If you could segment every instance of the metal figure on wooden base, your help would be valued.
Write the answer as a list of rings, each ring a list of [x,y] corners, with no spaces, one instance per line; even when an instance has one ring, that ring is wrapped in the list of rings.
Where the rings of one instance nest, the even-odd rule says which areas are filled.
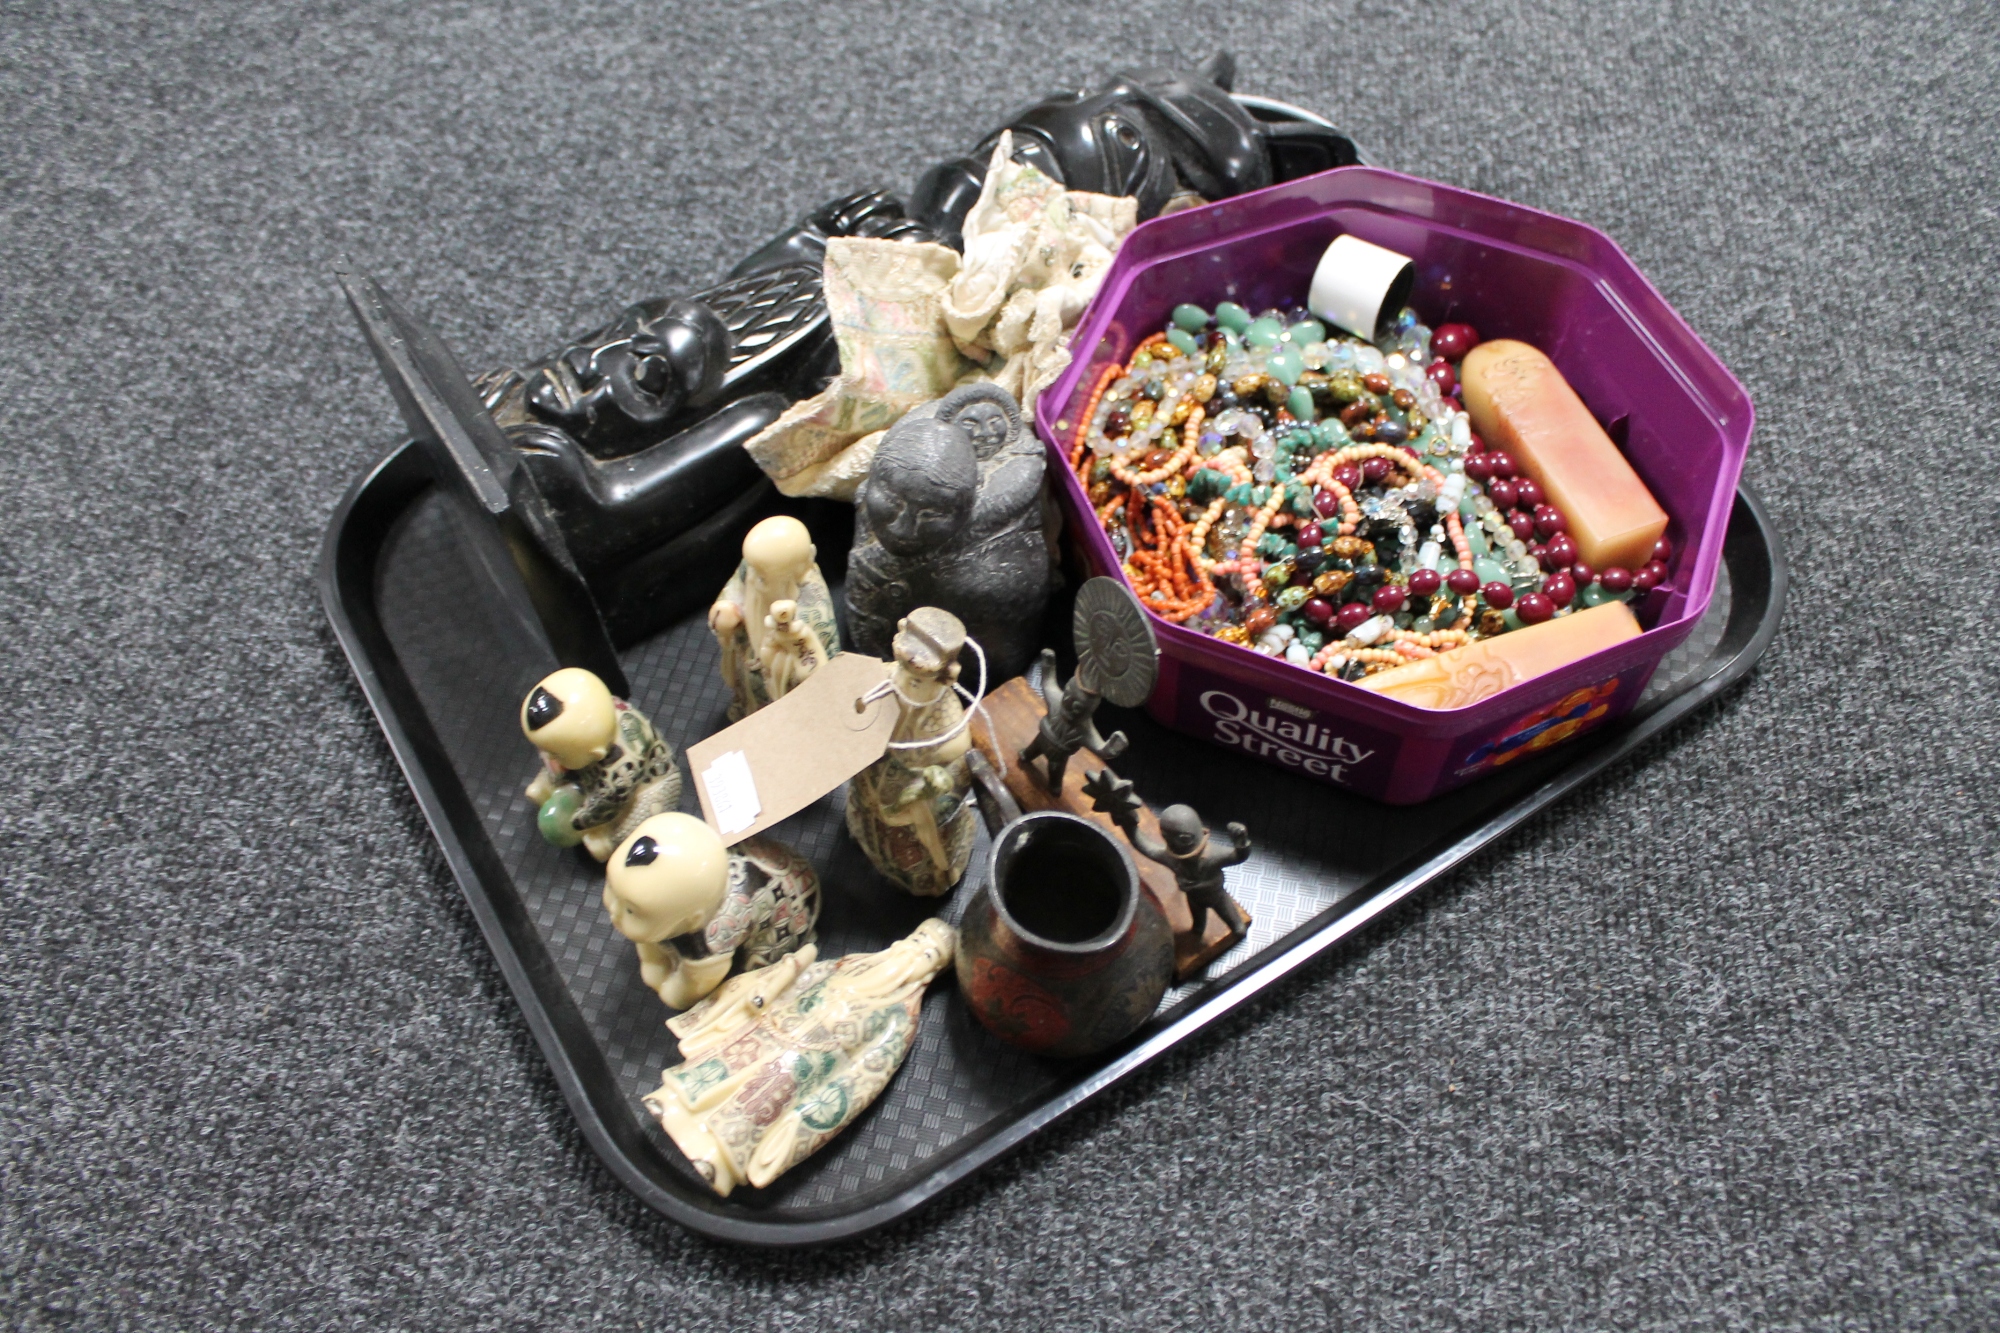
[[[1106,577],[1090,579],[1078,591],[1072,626],[1079,667],[1066,685],[1058,682],[1054,651],[1045,648],[1041,655],[1041,691],[1047,708],[1034,739],[1019,754],[1020,768],[1034,774],[1034,760],[1043,759],[1043,771],[1038,774],[1047,792],[1060,796],[1069,759],[1084,748],[1106,762],[1123,755],[1129,742],[1122,730],[1102,737],[1094,724],[1095,709],[1105,698],[1122,707],[1136,707],[1147,698],[1157,677],[1158,645],[1143,611],[1124,584]]]
[[[1231,842],[1227,848],[1215,846],[1209,831],[1193,808],[1179,803],[1159,812],[1160,837],[1148,836],[1137,819],[1143,803],[1133,791],[1133,785],[1106,767],[1085,780],[1085,789],[1097,810],[1112,817],[1137,853],[1171,870],[1189,906],[1196,936],[1205,930],[1211,910],[1229,931],[1232,943],[1241,940],[1248,928],[1240,909],[1225,889],[1223,871],[1248,859],[1253,847],[1246,826],[1234,821],[1225,826]]]
[[[1036,759],[1044,761],[1038,775],[1049,792],[1061,792],[1069,759],[1081,749],[1089,749],[1107,761],[1120,757],[1130,744],[1123,730],[1101,736],[1094,723],[1094,712],[1104,696],[1091,686],[1086,672],[1080,668],[1066,684],[1059,681],[1055,650],[1042,649],[1040,688],[1047,710],[1033,741],[1019,753],[1022,767],[1033,772]]]
[[[1092,822],[1123,846],[1129,842],[1124,829],[1105,810],[1093,806],[1084,774],[1104,768],[1108,755],[1093,746],[1094,736],[1079,737],[1077,748],[1067,754],[1058,699],[1064,694],[1094,693],[1119,707],[1134,707],[1146,701],[1158,676],[1158,650],[1147,615],[1129,588],[1119,580],[1098,576],[1078,588],[1071,624],[1079,665],[1069,689],[1055,693],[1053,669],[1045,671],[1044,682],[1053,697],[1039,694],[1023,676],[1008,680],[984,698],[971,723],[976,752],[968,758],[982,810],[1003,822],[1022,812],[1057,811]],[[1175,977],[1188,980],[1233,943],[1229,922],[1248,920],[1242,911],[1194,914],[1171,865],[1135,855],[1136,870],[1146,892],[1163,914],[1173,944]],[[1140,806],[1136,816],[1145,835],[1157,845],[1163,835],[1151,810]],[[1061,744],[1045,755],[1038,744],[1046,733]],[[1086,697],[1083,721],[1096,704]],[[1035,757],[1062,762],[1033,763]]]

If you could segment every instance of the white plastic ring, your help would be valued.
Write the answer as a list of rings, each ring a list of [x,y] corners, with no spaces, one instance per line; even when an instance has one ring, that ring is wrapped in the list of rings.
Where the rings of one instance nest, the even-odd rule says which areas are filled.
[[[1406,303],[1415,283],[1415,268],[1411,258],[1349,234],[1337,237],[1320,258],[1310,286],[1308,305],[1312,313],[1345,330],[1373,342]]]

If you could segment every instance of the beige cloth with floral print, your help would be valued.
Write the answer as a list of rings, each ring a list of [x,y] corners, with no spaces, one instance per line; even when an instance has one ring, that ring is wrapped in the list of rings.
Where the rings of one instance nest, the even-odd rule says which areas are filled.
[[[841,373],[823,393],[796,404],[746,444],[753,457],[784,494],[851,500],[884,431],[914,406],[941,397],[959,383],[989,379],[1010,391],[1031,419],[1036,398],[1070,363],[1068,337],[1101,282],[1115,252],[1136,223],[1136,200],[1067,190],[1034,167],[1012,161],[1012,136],[1003,134],[988,169],[982,193],[964,223],[964,255],[939,244],[838,237],[827,242],[824,293],[841,359]]]

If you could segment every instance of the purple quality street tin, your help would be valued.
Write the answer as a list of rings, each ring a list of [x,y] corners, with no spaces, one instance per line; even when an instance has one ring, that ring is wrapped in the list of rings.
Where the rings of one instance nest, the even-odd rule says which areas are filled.
[[[1417,268],[1412,304],[1428,323],[1470,322],[1487,338],[1518,338],[1549,355],[1667,512],[1675,554],[1666,585],[1638,606],[1645,633],[1461,709],[1427,711],[1155,617],[1163,668],[1147,708],[1164,724],[1328,783],[1397,804],[1418,802],[1610,720],[1633,706],[1660,660],[1689,635],[1711,599],[1734,492],[1754,422],[1747,393],[1610,239],[1582,223],[1373,167],[1346,167],[1149,222],[1127,238],[1075,335],[1076,360],[1039,400],[1036,427],[1060,460],[1057,496],[1086,567],[1094,574],[1122,575],[1121,566],[1065,456],[1083,401],[1107,365],[1119,364],[1184,301],[1210,308],[1229,300],[1253,310],[1302,301],[1320,257],[1335,237],[1351,235],[1410,257]]]

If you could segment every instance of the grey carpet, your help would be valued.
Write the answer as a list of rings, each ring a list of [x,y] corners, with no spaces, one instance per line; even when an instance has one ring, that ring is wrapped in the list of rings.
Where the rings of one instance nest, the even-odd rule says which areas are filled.
[[[1308,5],[740,4],[708,10],[633,3],[89,4],[0,2],[0,356],[8,397],[0,557],[10,795],[0,808],[0,1320],[18,1328],[531,1329],[1991,1328],[2000,1325],[2000,991],[1994,616],[1996,199],[1997,9],[1989,4],[1472,6],[1400,0]],[[1611,233],[1752,391],[1761,417],[1748,469],[1788,541],[1797,581],[1782,637],[1748,686],[1457,874],[1425,902],[910,1222],[841,1251],[772,1257],[702,1243],[636,1205],[585,1148],[325,628],[310,577],[331,506],[397,426],[330,273],[349,253],[481,366],[533,352],[632,298],[704,281],[803,207],[862,182],[905,184],[1026,97],[1126,62],[1193,59],[1218,42],[1239,52],[1242,87],[1329,111],[1389,165],[1580,218]]]

